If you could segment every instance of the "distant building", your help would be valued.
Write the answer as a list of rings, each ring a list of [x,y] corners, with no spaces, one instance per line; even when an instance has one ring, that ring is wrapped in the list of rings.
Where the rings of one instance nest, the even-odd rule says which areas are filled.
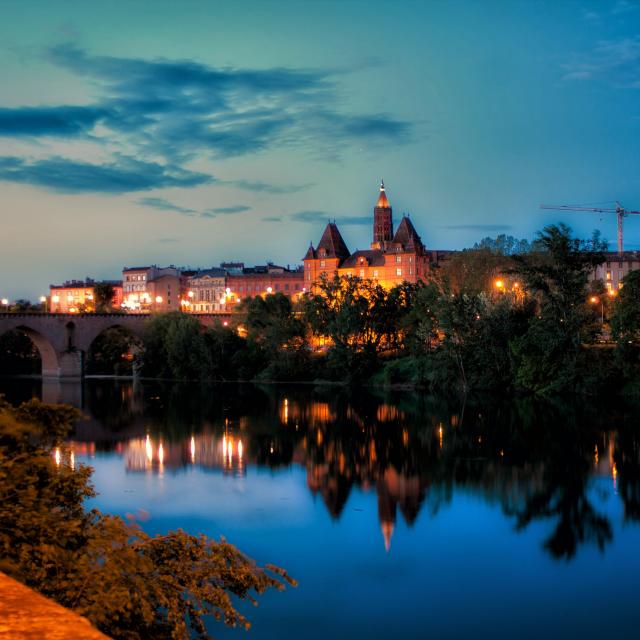
[[[324,274],[329,277],[336,273],[341,276],[356,276],[377,282],[386,288],[390,288],[403,282],[415,283],[428,277],[432,262],[438,262],[438,252],[427,251],[409,217],[403,216],[395,232],[393,230],[392,208],[387,198],[384,184],[382,182],[377,202],[374,208],[373,227],[373,239],[370,249],[350,253],[334,221],[328,223],[316,248],[310,246],[304,258],[304,272],[305,288],[309,289]]]
[[[112,306],[116,311],[120,308],[122,301],[122,285],[120,281],[110,280],[100,281],[96,281],[90,278],[83,280],[73,280],[67,281],[60,285],[50,285],[49,311],[52,313],[82,313],[95,311],[95,305],[94,288],[96,284],[110,284],[114,290],[114,295],[112,301]]]
[[[622,286],[622,279],[632,271],[640,269],[640,252],[636,251],[626,251],[621,254],[614,252],[607,252],[603,263],[597,266],[589,276],[589,281],[602,280],[610,294],[616,294]]]
[[[243,267],[227,271],[226,282],[227,295],[231,302],[236,302],[248,297],[261,296],[271,294],[281,293],[293,299],[298,299],[306,290],[304,282],[304,273],[302,268],[293,269],[269,263],[265,265],[250,267]]]
[[[191,273],[186,279],[183,294],[183,310],[190,313],[213,313],[226,311],[227,301],[226,280],[226,271],[222,268],[212,268]]]
[[[181,310],[181,272],[178,268],[171,266],[162,268],[152,265],[152,266],[124,268],[122,276],[123,300],[122,305],[123,309],[135,313],[155,311],[162,312]]]

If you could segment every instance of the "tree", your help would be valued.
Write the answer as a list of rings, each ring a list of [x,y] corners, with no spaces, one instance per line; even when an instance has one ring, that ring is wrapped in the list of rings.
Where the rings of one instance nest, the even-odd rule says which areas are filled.
[[[147,322],[143,336],[142,371],[145,376],[186,380],[207,379],[211,377],[211,362],[204,338],[204,331],[198,319],[180,312],[171,312],[152,316]]]
[[[495,254],[505,256],[527,253],[531,250],[531,245],[526,239],[518,239],[510,235],[500,234],[495,238],[485,237],[479,242],[474,244],[473,250],[487,250]]]
[[[234,606],[234,599],[247,599],[255,603],[255,596],[271,588],[282,589],[285,582],[294,583],[282,569],[268,565],[262,569],[223,539],[219,542],[177,531],[152,537],[144,533],[135,523],[84,508],[85,499],[95,494],[90,484],[91,469],[85,466],[71,467],[62,440],[80,413],[71,407],[46,405],[34,400],[13,409],[0,398],[0,569],[63,605],[85,616],[111,637],[130,640],[208,637],[204,616],[211,616],[231,626],[249,626],[249,621]],[[51,455],[55,446],[56,458]]]
[[[113,311],[113,302],[115,291],[113,285],[107,282],[99,282],[94,284],[93,292],[95,309],[96,313],[109,313]]]
[[[584,369],[581,365],[583,343],[592,341],[595,331],[593,310],[589,306],[587,291],[588,276],[597,265],[603,262],[606,245],[596,232],[589,241],[573,238],[570,229],[564,224],[547,226],[538,236],[537,243],[543,250],[539,252],[513,257],[516,272],[523,281],[526,289],[536,300],[537,309],[526,333],[510,343],[516,363],[516,379],[519,386],[527,390],[542,394],[559,391],[574,390]]]

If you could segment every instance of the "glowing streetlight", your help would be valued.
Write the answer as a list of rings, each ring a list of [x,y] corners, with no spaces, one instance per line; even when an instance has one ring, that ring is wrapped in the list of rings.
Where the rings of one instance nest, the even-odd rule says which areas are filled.
[[[604,304],[603,300],[602,300],[596,296],[591,296],[589,300],[590,304],[597,304],[599,301],[601,304],[601,325],[605,324],[604,323]]]
[[[273,291],[272,287],[270,285],[266,290],[268,294],[271,294]]]
[[[504,288],[504,284],[503,280],[499,279],[497,279],[494,284],[497,289],[501,290]]]
[[[187,295],[189,298],[193,298],[195,294],[194,293],[191,289],[190,291],[188,291]]]
[[[49,312],[48,311],[47,304],[47,297],[43,295],[44,296],[40,296],[39,300],[42,305],[43,305],[45,313]]]
[[[5,311],[8,312],[8,309],[9,301],[7,298],[3,298],[1,301],[2,305],[5,306]]]
[[[161,304],[163,301],[163,300],[162,296],[158,295],[157,297],[156,295],[155,301],[157,304]]]

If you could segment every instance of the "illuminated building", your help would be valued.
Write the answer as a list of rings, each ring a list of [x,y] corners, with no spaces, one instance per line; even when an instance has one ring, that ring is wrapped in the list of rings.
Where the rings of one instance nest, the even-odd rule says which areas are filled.
[[[225,311],[230,294],[226,289],[226,271],[221,268],[213,268],[207,270],[197,271],[188,276],[183,286],[182,299],[183,311],[190,313],[205,313]]]
[[[112,286],[114,291],[112,302],[114,309],[118,310],[122,302],[122,286],[120,281],[96,281],[90,278],[83,280],[71,280],[59,285],[50,285],[50,304],[49,309],[51,313],[78,313],[93,312],[95,309],[94,288],[96,284],[108,284]]]
[[[631,272],[640,269],[640,252],[636,251],[625,251],[621,255],[616,252],[611,252],[605,253],[605,261],[601,264],[596,266],[589,276],[589,281],[602,280],[608,292],[613,293],[617,293],[622,286],[623,278]]]
[[[137,313],[154,311],[163,312],[179,310],[181,306],[181,275],[180,270],[173,266],[162,268],[154,266],[125,268],[123,272],[122,281],[123,297],[122,308],[127,311]]]
[[[220,265],[227,271],[226,286],[233,297],[233,301],[238,301],[245,298],[280,293],[292,298],[299,296],[305,292],[304,275],[302,268],[292,269],[270,263],[260,266],[246,267],[241,263],[224,263]]]
[[[304,272],[305,286],[309,289],[324,274],[330,278],[336,271],[341,276],[356,276],[377,282],[388,289],[403,282],[414,283],[428,278],[432,262],[436,263],[443,252],[427,251],[409,217],[403,216],[394,234],[392,209],[386,194],[383,182],[380,187],[379,197],[374,208],[373,229],[373,239],[370,250],[361,250],[350,253],[334,221],[328,223],[317,247],[310,246],[304,258]]]

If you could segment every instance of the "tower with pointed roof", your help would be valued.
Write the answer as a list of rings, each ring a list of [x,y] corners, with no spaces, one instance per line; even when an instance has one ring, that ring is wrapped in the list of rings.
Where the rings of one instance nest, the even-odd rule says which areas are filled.
[[[435,263],[443,252],[431,252],[427,250],[408,216],[403,216],[395,232],[393,228],[392,209],[386,194],[384,182],[382,182],[374,210],[373,231],[373,241],[370,249],[357,251],[350,253],[335,223],[328,222],[317,248],[311,244],[304,258],[305,288],[310,291],[323,274],[330,277],[337,273],[341,276],[355,276],[377,282],[388,289],[403,282],[415,283],[429,278],[432,259]]]
[[[393,231],[392,208],[389,203],[385,190],[384,181],[381,181],[379,196],[376,204],[374,210],[373,240],[371,249],[384,249],[387,243],[391,241],[393,236]]]

